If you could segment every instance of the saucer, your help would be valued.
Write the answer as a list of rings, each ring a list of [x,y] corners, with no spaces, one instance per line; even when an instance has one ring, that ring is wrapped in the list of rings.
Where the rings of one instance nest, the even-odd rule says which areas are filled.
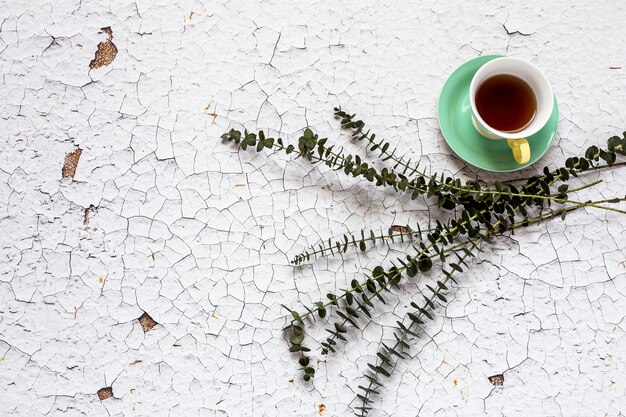
[[[478,133],[472,123],[469,93],[469,87],[472,79],[477,70],[485,63],[503,55],[486,55],[469,60],[455,70],[445,83],[440,95],[438,105],[438,117],[440,129],[444,138],[452,150],[462,159],[468,163],[484,170],[495,172],[510,172],[520,170],[538,161],[548,150],[555,138],[558,125],[558,108],[555,96],[553,111],[546,125],[537,133],[526,138],[530,144],[531,152],[530,160],[523,164],[518,164],[515,160],[506,140],[489,140]]]

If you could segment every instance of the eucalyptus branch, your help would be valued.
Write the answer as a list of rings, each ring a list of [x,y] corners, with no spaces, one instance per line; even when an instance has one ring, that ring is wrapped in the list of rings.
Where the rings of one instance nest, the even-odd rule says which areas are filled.
[[[380,186],[388,185],[397,190],[413,189],[411,199],[416,199],[419,195],[426,194],[430,197],[437,196],[439,208],[454,209],[457,204],[470,205],[475,201],[485,202],[483,207],[500,212],[507,208],[507,203],[514,205],[524,198],[532,198],[534,204],[543,206],[543,200],[547,200],[549,205],[551,201],[565,200],[566,187],[560,187],[556,195],[552,195],[546,182],[556,178],[560,179],[569,178],[569,171],[563,168],[555,174],[545,169],[545,175],[531,181],[519,191],[511,184],[506,191],[500,183],[496,183],[497,190],[486,193],[482,192],[479,182],[468,183],[464,188],[459,179],[445,178],[437,179],[437,175],[426,177],[430,179],[427,184],[424,175],[410,180],[402,174],[398,174],[385,168],[379,172],[356,155],[345,155],[341,152],[333,152],[333,146],[326,147],[327,138],[321,139],[309,129],[305,130],[298,143],[298,150],[292,145],[285,146],[282,139],[267,138],[262,131],[258,131],[258,141],[256,134],[245,131],[243,135],[238,131],[233,129],[221,137],[242,145],[242,149],[255,146],[257,153],[266,148],[281,150],[288,154],[295,152],[297,157],[304,157],[313,162],[323,162],[328,166],[356,177],[361,176]],[[610,164],[614,163],[616,158],[614,150],[623,151],[624,146],[616,136],[617,142],[609,140],[609,151],[603,151],[594,146],[588,149],[589,162],[584,158],[571,158],[566,161],[566,166],[572,165],[581,169],[589,168],[599,156]],[[390,144],[386,143],[380,147],[381,151],[405,167],[405,172],[409,169],[410,163],[394,156],[395,149],[391,154],[387,150]],[[364,126],[362,121],[355,122],[342,120],[346,126],[358,125],[359,130]],[[374,135],[370,136],[368,131],[364,136],[373,141]],[[451,190],[457,190],[453,193],[444,194]],[[339,109],[339,114],[344,114]],[[543,194],[541,198],[536,196]]]
[[[222,139],[239,144],[244,151],[249,147],[253,148],[258,152],[267,149],[281,151],[288,155],[293,154],[298,158],[303,157],[313,163],[321,162],[337,171],[342,171],[347,175],[364,178],[370,182],[375,182],[377,186],[394,185],[396,174],[386,169],[379,171],[362,160],[359,155],[344,154],[342,149],[335,151],[334,145],[326,146],[328,138],[321,138],[308,127],[299,138],[297,148],[293,145],[286,145],[281,138],[275,139],[271,137],[267,137],[263,131],[259,131],[258,135],[247,130],[243,132],[233,129],[222,135]]]
[[[480,185],[476,183],[472,184],[472,189],[460,189],[460,180],[449,178],[444,179],[443,173],[438,181],[433,177],[427,177],[431,179],[427,183],[425,177],[420,176],[410,180],[404,175],[384,167],[380,172],[363,160],[357,155],[343,154],[343,150],[335,153],[334,146],[326,146],[327,138],[321,138],[311,130],[307,128],[299,139],[297,148],[293,145],[285,145],[281,138],[276,139],[266,136],[263,131],[259,131],[258,135],[252,132],[244,131],[243,136],[240,131],[233,129],[223,135],[223,139],[239,144],[243,150],[253,146],[258,153],[264,149],[274,149],[289,154],[294,153],[297,157],[304,157],[312,162],[323,162],[328,166],[336,170],[340,170],[354,177],[363,177],[379,186],[390,186],[399,191],[412,190],[411,198],[415,199],[419,196],[425,194],[429,197],[437,196],[439,208],[453,209],[458,204],[467,204],[473,202],[472,193],[479,193],[480,201],[490,200],[494,204],[499,201],[503,202],[522,197],[529,198],[531,194],[522,194],[513,186],[506,192],[500,190],[494,195],[480,194]],[[458,189],[462,192],[445,194],[451,189]],[[554,199],[564,197],[559,194],[550,198]],[[405,173],[409,166],[406,162]],[[545,195],[551,195],[548,191]]]
[[[394,278],[405,270],[406,270],[410,264],[413,268],[424,269],[423,273],[431,268],[432,264],[426,255],[436,244],[449,239],[453,239],[461,230],[465,233],[472,232],[479,230],[479,226],[472,227],[471,222],[478,220],[486,221],[479,211],[470,217],[465,210],[466,216],[459,222],[452,220],[449,225],[445,225],[439,222],[436,228],[432,232],[427,235],[427,239],[430,243],[427,245],[420,241],[421,250],[414,246],[414,249],[419,253],[412,257],[408,257],[407,262],[401,261],[404,265],[400,268],[392,268],[393,271],[387,272],[382,275]],[[337,305],[337,301],[350,296],[357,289],[353,288],[344,290],[342,294],[336,295],[330,292],[327,297],[330,301],[323,303],[316,303],[316,307],[311,309],[307,309],[307,313],[298,316],[295,320],[300,319],[304,319],[320,310],[323,310],[330,305]],[[378,267],[376,267],[368,278],[364,282],[359,284],[360,287],[367,287],[375,284],[380,277],[376,272]],[[435,254],[441,256],[438,250]],[[421,267],[419,262],[422,261]],[[415,269],[410,269],[411,272]]]
[[[344,304],[345,314],[338,309],[337,314],[342,320],[333,324],[334,329],[325,329],[330,335],[322,344],[322,354],[335,351],[333,346],[337,344],[337,339],[347,341],[342,334],[348,332],[345,327],[348,323],[357,328],[360,328],[355,320],[359,318],[359,311],[371,319],[369,309],[374,307],[372,301],[378,299],[385,303],[382,294],[390,289],[385,285],[376,287],[369,278],[363,285],[354,279],[351,284],[352,288],[344,292],[345,296]],[[490,227],[485,235],[469,239],[450,247],[442,247],[439,252],[427,256],[432,259],[448,252],[456,253],[459,248],[465,247],[470,243],[492,236],[499,232],[499,226],[502,220],[498,220]],[[602,200],[593,202],[575,202],[575,208],[586,207],[594,207],[625,214],[625,211],[601,205],[604,203],[615,203],[624,201],[626,197]],[[528,218],[520,222],[512,223],[507,230],[512,231],[544,220],[545,214],[536,217]],[[338,306],[337,302],[339,298],[335,296],[329,297],[333,302],[328,303]],[[401,273],[407,268],[402,259],[398,259],[404,266],[397,270]],[[428,251],[423,251],[414,257],[421,258]],[[362,300],[354,297],[354,292],[361,295]],[[566,215],[569,210],[559,211]],[[368,289],[369,294],[363,290],[364,286]],[[407,271],[410,277],[413,271]],[[410,257],[407,262],[412,262]]]
[[[499,182],[494,183],[496,190],[482,189],[477,181],[469,181],[464,185],[457,179],[448,178],[444,181],[442,176],[440,180],[437,175],[428,175],[419,169],[419,163],[411,164],[411,160],[403,156],[396,156],[397,147],[390,152],[390,143],[383,140],[376,141],[376,135],[368,130],[364,132],[365,124],[362,120],[354,120],[356,115],[350,115],[336,106],[335,114],[341,121],[342,127],[354,130],[352,136],[360,141],[365,139],[370,143],[369,151],[378,151],[383,161],[392,160],[395,164],[394,168],[403,167],[402,173],[408,177],[416,174],[432,182],[441,184],[440,192],[451,192],[461,196],[466,193],[475,194],[477,199],[489,199],[494,196],[514,196],[528,198],[528,193],[517,193],[515,187],[509,184],[512,181],[506,181],[507,185]],[[616,160],[616,153],[626,155],[626,131],[623,139],[613,135],[607,142],[607,149],[600,149],[596,146],[592,146],[587,149],[584,158],[568,158],[564,167],[551,172],[544,168],[544,177],[557,177],[563,180],[567,180],[570,174],[574,176],[578,173],[601,167],[614,165]],[[538,177],[530,177],[524,189],[528,191],[532,189],[538,191],[537,185],[541,185]],[[558,195],[554,197],[546,192],[540,200],[547,200],[558,199]],[[600,165],[596,164],[601,158],[608,165]],[[503,190],[508,185],[509,190]],[[409,184],[413,182],[409,179]]]
[[[421,239],[422,233],[434,230],[435,229],[421,229],[418,224],[417,231],[412,230],[408,225],[404,226],[395,225],[390,227],[386,234],[381,230],[380,234],[376,235],[372,229],[367,233],[361,229],[361,237],[357,238],[353,233],[347,233],[342,236],[341,240],[335,239],[333,245],[333,239],[329,238],[326,242],[321,242],[317,248],[312,247],[302,252],[294,257],[291,263],[297,265],[305,261],[309,261],[311,257],[317,258],[317,255],[324,256],[328,254],[334,255],[338,254],[340,255],[346,253],[349,247],[354,247],[363,252],[367,250],[367,243],[372,242],[373,245],[380,241],[385,243],[388,239],[395,243],[394,239],[399,238],[402,244],[406,237],[410,243],[414,239]]]
[[[626,162],[621,162],[612,164],[598,165],[591,166],[585,171],[578,171],[578,166],[575,167],[577,171],[581,173],[586,172],[597,171],[617,167],[626,166]],[[529,177],[520,177],[502,181],[502,183],[512,183],[519,182],[528,181],[534,178],[533,176]],[[623,150],[625,145],[623,144],[624,140],[616,136],[613,136],[623,143],[614,148],[614,152],[624,154]],[[598,151],[595,157],[600,157],[600,152]],[[626,132],[623,132],[624,138],[626,138]]]
[[[471,251],[481,243],[483,239],[479,237],[478,241],[472,242],[472,246],[459,259],[458,263],[450,264],[451,270],[449,271],[443,270],[444,278],[437,281],[436,289],[430,286],[426,286],[432,293],[429,299],[424,295],[425,304],[420,307],[414,302],[410,303],[417,310],[413,313],[406,314],[411,321],[407,327],[400,321],[397,322],[401,331],[399,337],[396,331],[394,335],[396,342],[392,347],[388,346],[383,342],[382,347],[377,354],[378,360],[373,364],[368,362],[368,366],[373,373],[364,375],[369,381],[369,385],[366,387],[359,385],[358,388],[362,390],[363,394],[357,394],[357,398],[362,401],[362,405],[354,409],[360,412],[359,416],[365,417],[371,409],[369,405],[372,401],[370,398],[372,394],[376,394],[380,393],[374,387],[382,387],[382,383],[379,380],[379,374],[390,378],[391,372],[386,368],[391,366],[396,362],[392,362],[392,356],[396,356],[399,359],[404,359],[403,350],[410,347],[404,339],[409,335],[419,336],[412,329],[412,328],[424,323],[423,319],[426,318],[433,320],[433,316],[428,312],[428,308],[435,308],[435,302],[443,301],[448,302],[441,292],[448,289],[447,284],[450,279],[454,280],[453,273],[463,271],[459,264],[466,265],[465,261],[467,257],[474,256]]]
[[[381,285],[377,288],[373,286],[369,288],[370,294],[366,294],[360,285],[354,279],[352,283],[353,288],[357,293],[361,294],[362,300],[357,302],[352,308],[353,300],[352,296],[346,300],[347,306],[345,305],[346,313],[337,310],[337,314],[343,319],[339,322],[333,323],[334,329],[325,329],[330,335],[325,341],[321,343],[322,347],[321,353],[325,355],[331,352],[335,352],[334,346],[337,344],[337,339],[348,341],[342,334],[347,332],[346,326],[348,323],[357,328],[359,327],[355,320],[359,318],[359,312],[361,312],[371,319],[372,317],[367,307],[374,308],[372,301],[377,298],[386,304],[382,295],[384,291],[389,291],[388,285]],[[464,241],[453,246],[442,249],[441,252],[446,253],[451,252],[456,253],[459,248],[467,247],[468,241]],[[438,253],[429,255],[430,259],[440,256]]]
[[[507,230],[509,225],[504,217],[500,216],[496,226],[505,223],[500,228],[494,227],[484,215],[473,209],[474,214],[470,216],[469,211],[464,211],[460,222],[453,220],[448,224],[437,223],[435,230],[427,235],[429,245],[419,242],[420,248],[414,247],[417,253],[412,256],[407,256],[406,262],[398,257],[398,262],[403,266],[399,267],[392,263],[393,267],[385,272],[381,265],[375,268],[362,286],[356,279],[351,282],[351,289],[344,290],[340,297],[330,292],[327,296],[330,301],[327,303],[317,302],[315,309],[307,309],[307,313],[302,316],[293,317],[301,319],[317,312],[323,319],[326,315],[326,307],[331,304],[339,307],[338,300],[345,299],[345,314],[338,308],[335,313],[344,320],[340,323],[335,323],[335,329],[326,329],[331,335],[322,345],[324,354],[334,350],[333,345],[337,343],[335,339],[346,340],[342,333],[346,333],[345,324],[349,323],[358,328],[357,323],[353,320],[358,318],[358,310],[370,317],[368,306],[373,307],[372,300],[377,297],[384,303],[385,301],[381,294],[384,291],[389,291],[391,287],[398,284],[404,272],[410,277],[416,276],[418,272],[424,273],[431,269],[433,263],[431,258],[439,257],[443,263],[446,258],[446,245],[448,241],[451,245],[457,236],[466,234],[470,238],[480,235],[481,224],[491,231],[500,231]],[[361,293],[362,301],[354,297],[353,292]],[[438,244],[443,242],[444,246],[440,248]],[[476,225],[472,226],[472,221],[476,221]],[[365,291],[366,289],[370,294],[366,296]],[[351,306],[356,300],[356,307]]]
[[[300,253],[293,258],[291,264],[298,265],[305,261],[309,261],[312,256],[315,260],[318,256],[333,255],[342,255],[351,247],[357,248],[363,252],[367,249],[367,243],[371,242],[374,246],[378,240],[384,242],[389,239],[394,243],[394,238],[399,237],[401,242],[404,242],[404,236],[408,237],[410,243],[415,238],[422,239],[422,232],[429,232],[435,229],[421,229],[418,223],[417,231],[413,231],[409,226],[402,226],[396,225],[389,227],[387,236],[381,231],[381,235],[375,235],[371,229],[368,234],[361,230],[361,238],[356,238],[353,234],[349,233],[343,235],[342,240],[330,238],[326,241],[319,243],[317,247],[311,247]],[[591,183],[575,188],[567,190],[569,194],[575,192],[600,184],[603,180],[598,180]],[[555,196],[555,200],[560,203],[570,202],[571,203],[580,203],[579,201],[558,199]],[[527,195],[533,198],[538,196]],[[366,233],[369,237],[365,237]]]
[[[386,370],[383,365],[390,364],[389,355],[395,353],[394,348],[390,349],[383,343],[384,350],[377,355],[383,362],[375,365],[367,364],[374,372],[373,376],[366,374],[370,382],[368,387],[359,386],[364,392],[364,394],[357,394],[358,398],[362,400],[362,406],[355,408],[360,412],[360,416],[366,416],[371,408],[368,404],[370,403],[369,396],[378,392],[371,387],[376,384],[379,385],[378,380],[378,374],[390,376],[390,372]],[[427,302],[425,307],[419,308],[419,315],[408,315],[412,322],[417,325],[424,322],[420,320],[420,315],[425,315],[432,319],[425,308],[430,307],[434,307],[433,301],[435,296],[445,303],[445,298],[440,294],[442,290],[447,289],[446,284],[448,280],[452,277],[451,273],[455,271],[462,272],[462,268],[457,264],[450,264],[454,271],[450,272],[443,270],[446,277],[443,282],[438,281],[436,290],[429,286],[426,286],[431,290],[432,295],[430,300],[426,299]],[[616,198],[592,202],[582,203],[578,203],[573,206],[564,208],[548,214],[548,218],[560,215],[564,219],[567,213],[578,208],[592,205],[597,206],[602,203],[616,203],[624,200],[626,197],[624,199]],[[401,342],[403,347],[410,347],[403,341],[407,334],[411,333],[410,329],[406,328],[400,321],[398,323],[402,332],[402,339],[395,335],[397,342],[395,347],[396,349]],[[525,227],[535,222],[535,220],[526,218],[526,211],[521,211],[525,218],[523,222],[519,223],[516,227]],[[489,239],[488,234],[497,228],[495,226],[490,228],[487,235],[483,235],[480,241]],[[519,211],[523,207],[518,205],[510,216],[515,218],[515,211]],[[471,250],[468,250],[461,261],[462,264],[466,256],[471,256]],[[550,179],[550,185],[559,179],[558,178],[554,177]],[[549,186],[542,186],[541,192],[549,189]],[[543,221],[546,217],[540,215],[537,221]],[[506,221],[502,216],[498,222],[504,222],[506,227]],[[516,228],[515,222],[511,227]],[[397,353],[398,358],[403,358]]]
[[[436,308],[435,303],[439,304],[448,302],[442,292],[447,291],[450,280],[457,284],[452,275],[456,272],[463,273],[462,265],[468,266],[465,261],[468,256],[473,256],[472,250],[483,241],[488,241],[496,228],[496,226],[476,239],[470,239],[471,247],[464,252],[463,256],[459,257],[458,262],[449,264],[450,270],[443,270],[444,279],[438,280],[436,286],[425,285],[431,293],[430,297],[423,296],[425,303],[421,306],[411,302],[416,311],[407,313],[410,322],[407,326],[401,321],[397,322],[399,329],[393,334],[397,342],[391,347],[382,342],[382,347],[377,354],[377,361],[373,364],[368,362],[368,367],[374,372],[364,375],[370,383],[367,387],[359,385],[358,387],[363,393],[357,394],[357,398],[362,401],[362,405],[354,408],[360,417],[365,417],[370,410],[371,395],[378,394],[377,388],[383,385],[379,380],[379,375],[390,377],[392,371],[386,368],[394,368],[397,360],[403,358],[404,349],[411,347],[405,340],[408,335],[419,337],[414,329],[425,323],[425,319],[435,319],[427,310]],[[511,225],[509,230],[524,227],[560,216],[564,218],[567,213],[584,207],[598,205],[604,203],[616,203],[626,200],[626,196],[622,198],[617,198],[581,203],[566,207]],[[395,361],[391,361],[393,356],[397,357]],[[623,210],[618,212],[626,214]]]
[[[282,306],[291,312],[295,320],[282,330],[290,332],[289,337],[289,342],[291,345],[288,351],[299,355],[298,362],[301,365],[303,373],[303,379],[308,382],[315,374],[315,369],[310,364],[310,358],[307,354],[311,350],[302,344],[305,337],[304,325],[301,319],[299,321],[297,314],[283,305]]]

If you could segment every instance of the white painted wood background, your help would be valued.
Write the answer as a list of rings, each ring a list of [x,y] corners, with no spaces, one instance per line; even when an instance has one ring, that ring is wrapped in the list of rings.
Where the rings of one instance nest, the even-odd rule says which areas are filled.
[[[357,113],[377,132],[422,160],[426,166],[465,177],[497,178],[467,167],[451,155],[438,130],[435,101],[446,78],[459,64],[480,54],[499,53],[527,58],[544,70],[553,84],[561,109],[559,136],[547,156],[526,175],[626,131],[626,6],[623,1],[450,2],[446,1],[134,1],[6,0],[0,9],[0,416],[315,416],[324,404],[323,416],[349,416],[361,374],[420,283],[410,283],[363,331],[351,331],[348,345],[319,365],[314,385],[301,382],[280,330],[285,323],[281,302],[298,309],[359,276],[361,269],[399,254],[402,246],[380,247],[368,257],[325,260],[294,269],[288,260],[306,246],[347,230],[426,220],[427,206],[307,163],[277,155],[241,153],[218,137],[231,126],[271,129],[293,141],[306,125],[353,151],[358,150],[331,115],[336,104]],[[623,217],[587,210],[499,241],[476,260],[434,323],[430,323],[375,402],[373,416],[618,416],[626,414],[626,269],[626,234]],[[592,195],[625,194],[625,170],[588,175],[605,180]],[[110,64],[90,69],[98,43],[107,41],[102,27],[110,27],[117,54]],[[78,148],[82,149],[74,177],[61,178],[64,158]],[[158,324],[146,333],[137,319],[146,311]],[[504,372],[504,386],[494,388],[486,377]],[[109,386],[114,397],[100,401],[96,392]]]

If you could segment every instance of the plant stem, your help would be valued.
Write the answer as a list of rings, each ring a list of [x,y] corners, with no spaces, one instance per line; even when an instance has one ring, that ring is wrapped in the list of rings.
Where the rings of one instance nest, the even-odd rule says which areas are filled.
[[[386,353],[382,353],[384,359],[377,360],[377,365],[371,368],[375,370],[380,367],[385,363],[390,363],[392,352],[399,356],[397,349],[405,344],[405,340],[408,334],[413,333],[413,328],[418,325],[424,314],[423,312],[437,301],[442,291],[446,286],[451,278],[453,272],[446,274],[440,282],[444,285],[437,285],[431,295],[427,300],[423,308],[417,311],[414,315],[416,319],[412,319],[408,326],[403,326],[400,337],[396,336],[396,342],[391,349],[385,346]],[[564,214],[592,204],[597,204],[610,201],[608,200],[602,200],[593,202],[581,203],[559,209],[527,220],[522,222],[515,223],[510,227],[513,229],[524,227],[557,217]],[[462,243],[465,244],[471,243],[471,247],[459,258],[459,263],[463,263],[475,247],[495,233],[496,228],[498,221],[493,225],[494,227],[476,239],[471,239]],[[373,377],[368,377],[369,383],[368,388],[360,387],[364,390],[365,395],[359,394],[359,398],[363,401],[363,405],[355,408],[360,411],[362,417],[366,416],[370,408],[366,405],[370,402],[369,395],[376,380],[377,382],[377,374]],[[624,201],[626,198],[619,200]]]
[[[598,165],[591,167],[586,171],[579,171],[577,172],[598,171],[604,169],[622,166],[626,166],[626,162],[619,162],[610,165],[608,164],[602,165]],[[519,178],[514,178],[510,180],[502,181],[504,183],[509,184],[513,182],[529,181],[532,177],[521,177]],[[617,145],[615,148],[622,151],[624,150],[622,145]],[[591,159],[597,158],[601,154],[597,153]],[[581,164],[574,164],[574,168],[579,168]],[[557,171],[552,171],[552,174],[555,175]]]
[[[576,188],[569,189],[568,192],[568,193],[575,192],[588,188],[592,187],[603,182],[604,181],[600,179],[588,184],[583,185]]]
[[[322,247],[317,249],[313,245],[309,248],[313,251],[311,252],[304,251],[294,257],[294,258],[291,262],[292,264],[301,262],[306,258],[320,254],[324,255],[325,252],[329,251],[334,254],[333,250],[338,250],[337,248],[333,249],[331,245],[327,246],[325,241],[321,242]],[[359,242],[366,242],[378,240],[393,239],[397,237],[403,238],[403,236],[408,236],[410,242],[419,232],[410,231],[405,233],[403,232],[388,234],[390,235],[371,236],[364,239],[360,239]],[[602,180],[598,180],[582,186],[568,190],[568,193],[579,191],[588,188],[592,187],[604,181]],[[568,202],[577,204],[581,202],[573,200],[560,200],[556,202]],[[331,238],[329,241],[333,240],[342,246],[345,245],[345,241],[341,242],[335,238]],[[436,229],[422,229],[421,232],[430,232]],[[604,209],[611,210],[611,208],[605,207],[596,207]],[[353,240],[350,244],[354,245],[354,238]],[[339,253],[345,253],[345,251]]]
[[[346,297],[348,293],[352,293],[356,291],[354,288],[349,288],[339,295],[334,299],[312,309],[308,309],[306,313],[301,314],[300,316],[302,320],[319,310],[327,307]],[[427,252],[431,248],[435,245],[434,244],[439,242],[442,240],[438,240],[434,243],[432,243],[427,246],[415,256],[410,259],[416,259]],[[368,279],[361,283],[360,283],[362,287],[367,285],[368,282],[376,280],[371,275]],[[440,255],[437,253],[428,256],[432,259]],[[407,268],[404,266],[397,269],[401,273]],[[476,216],[472,216],[469,221],[475,220]],[[292,324],[296,321],[292,320]],[[459,244],[460,247],[463,244]]]
[[[615,211],[626,214],[626,211],[612,209],[612,208],[597,205],[608,202],[613,199],[610,199],[593,202],[576,202],[575,205],[550,212],[550,213],[533,217],[524,221],[513,223],[508,230],[514,230],[534,224],[537,224],[543,221],[580,208],[589,206],[594,207],[601,207],[605,209]],[[499,221],[492,224],[492,229],[488,231],[485,235],[468,239],[468,240],[443,249],[439,252],[447,253],[465,246],[469,243],[481,241],[497,233],[496,229],[500,222]],[[380,295],[387,287],[378,287],[376,291],[365,297],[362,305],[366,305]],[[328,339],[336,340],[336,332],[326,339],[328,343],[332,344]],[[349,319],[343,319],[339,326],[344,327]],[[431,259],[440,255],[436,253],[429,256]],[[355,307],[357,312],[360,307]],[[620,199],[623,201],[626,199]],[[354,290],[349,291],[353,292]]]
[[[365,125],[363,121],[358,121],[359,126],[352,124],[349,128],[356,129],[352,137],[356,137],[360,140],[365,138],[372,147],[371,150],[379,150],[381,156],[385,156],[383,160],[391,160],[395,162],[397,167],[399,165],[405,168],[405,172],[410,171],[410,175],[418,174],[424,177],[437,182],[445,186],[458,191],[474,193],[474,194],[511,195],[509,192],[502,192],[495,190],[475,190],[470,187],[460,187],[451,183],[447,184],[438,180],[436,176],[431,176],[422,171],[418,170],[418,163],[414,167],[410,166],[410,161],[405,161],[403,157],[399,157],[395,156],[395,148],[392,152],[388,152],[389,144],[383,145],[383,141],[376,143],[374,140],[374,135],[370,135],[369,132],[362,132]],[[352,123],[352,116],[342,117],[339,113],[347,114],[336,107],[335,114],[343,119]],[[605,167],[622,165],[626,165],[626,162],[622,163],[599,166],[595,166],[589,169],[603,169],[600,167]],[[617,152],[624,151],[624,146],[620,144],[613,147],[613,152]],[[527,189],[536,185],[539,179],[523,187]],[[531,195],[521,194],[512,194],[519,197],[528,198]],[[589,158],[594,160],[602,154],[598,152]],[[549,196],[543,196],[543,199],[556,199],[551,195]],[[579,162],[572,167],[576,169],[581,167]],[[553,176],[558,175],[558,170],[550,172]],[[511,180],[504,183],[515,182]],[[545,174],[542,178],[546,178]],[[582,171],[579,168],[578,172]],[[534,177],[530,177],[529,180]]]
[[[356,290],[351,288],[346,290],[335,299],[322,304],[321,306],[317,306],[311,309],[307,309],[307,312],[299,316],[303,319],[309,316],[322,308],[326,308],[337,301],[346,297],[347,293],[352,293]],[[417,259],[433,247],[435,243],[439,243],[443,239],[443,235],[435,242],[430,244],[424,249],[420,251],[414,256],[411,259],[411,261]],[[585,203],[581,202],[574,202],[577,206],[590,206],[609,201],[601,201],[599,202],[589,202]],[[460,224],[464,226],[478,217],[478,214],[469,218],[468,222],[461,222]],[[368,282],[372,281],[375,279],[371,276],[361,283],[362,286],[366,286]],[[621,212],[622,211],[609,207],[601,206],[603,207],[595,207],[613,211]],[[597,181],[593,183],[578,188],[580,189],[588,188],[602,181]],[[450,229],[451,232],[456,232],[458,229],[458,225]],[[406,268],[404,266],[398,269],[401,274]],[[479,213],[485,214],[487,210],[483,210]],[[551,183],[557,182],[555,178]],[[528,202],[524,202],[524,206],[528,204]],[[437,254],[429,257],[434,258]],[[296,321],[292,320],[292,325]]]
[[[301,319],[305,318],[319,310],[333,304],[337,301],[346,297],[347,293],[351,293],[355,291],[352,287],[336,297],[336,299],[329,301],[320,306],[317,306],[312,309],[307,309],[307,313],[300,315]],[[408,260],[409,264],[430,250],[435,244],[441,242],[444,238],[444,234],[436,240],[428,245]],[[466,221],[461,221],[458,225],[451,228],[448,234],[457,232],[459,228],[459,225],[464,226],[468,224],[472,221],[478,219],[478,214],[475,214]],[[376,280],[370,275],[365,282],[360,284],[365,287],[368,282]],[[403,266],[397,269],[400,274],[407,268]],[[486,209],[478,213],[482,214],[486,213]],[[295,319],[291,321],[295,324]],[[525,205],[529,203],[526,200]]]
[[[444,278],[440,281],[444,286],[437,286],[425,305],[427,309],[429,305],[433,305],[437,301],[438,295],[448,282],[450,280],[451,274],[446,274]],[[379,359],[384,362],[391,361],[392,351],[396,351],[398,347],[402,345],[408,333],[407,331],[403,331],[401,337],[396,337],[396,341],[395,345],[385,353],[382,354],[386,359]],[[365,417],[368,411],[367,404],[370,401],[367,395],[374,383],[370,378],[369,387],[365,390],[366,396],[360,396],[364,406],[355,408],[361,411],[361,416]],[[485,237],[480,237],[478,241],[472,242],[472,246],[463,255],[460,259],[460,264],[464,261],[475,247],[482,242]],[[411,320],[411,322],[407,328],[410,332],[413,326],[418,324],[417,320]],[[423,311],[418,311],[416,317],[419,321],[423,316]]]
[[[396,162],[407,169],[412,171],[410,175],[417,173],[428,179],[440,184],[447,190],[454,190],[479,195],[500,195],[513,196],[523,198],[537,198],[537,194],[514,193],[505,191],[489,190],[476,190],[470,187],[460,187],[452,183],[446,183],[438,180],[436,176],[430,176],[416,169],[417,167],[411,168],[409,163],[389,152],[381,148],[381,154]],[[306,154],[298,150],[292,151],[299,157],[306,157],[312,162],[324,162],[335,169],[340,170],[345,166],[347,157],[343,155],[341,151],[335,152],[329,147],[324,149],[325,157],[311,153]],[[418,190],[420,194],[428,193],[428,189],[417,186],[415,183],[408,182],[405,187],[412,190]],[[386,184],[392,185],[395,189],[399,188],[402,182],[401,180],[386,178]],[[275,141],[272,147],[279,151],[286,150],[287,147]],[[541,199],[548,200],[559,200],[558,195],[550,195],[542,196]],[[373,143],[369,135],[364,136],[371,143]]]
[[[562,208],[551,212],[545,215],[541,215],[536,218],[528,219],[521,223],[521,227],[514,223],[514,228],[523,227],[556,217],[586,206],[593,206],[606,202],[625,201],[626,197],[623,198],[611,199],[581,203],[576,203],[571,206]],[[407,331],[403,331],[401,338],[396,337],[397,341],[393,348],[382,354],[387,359],[382,362],[390,361],[391,351],[395,351],[402,343],[413,326],[418,324],[419,320],[422,316],[422,311],[429,307],[436,299],[451,277],[452,271],[451,274],[446,274],[444,279],[442,280],[443,286],[438,285],[423,309],[417,312],[416,316],[417,320],[411,320]],[[374,381],[377,381],[377,372],[375,378],[369,377],[369,383],[368,388],[364,389],[365,395],[358,394],[358,396],[363,402],[363,406],[355,408],[361,411],[360,417],[365,417],[369,410],[368,403],[370,402],[369,397]],[[475,247],[485,239],[488,239],[490,234],[495,230],[497,225],[500,221],[493,225],[493,227],[476,242],[472,242],[472,248],[466,251],[460,261],[462,263]],[[626,214],[623,210],[612,209],[615,211]],[[382,365],[377,365],[371,368],[375,370]],[[557,179],[555,178],[550,184],[554,183]],[[519,205],[515,210],[519,212]],[[540,193],[544,190],[539,190]]]
[[[296,263],[296,264],[306,258],[320,254],[324,255],[324,253],[329,251],[334,254],[333,250],[337,250],[341,254],[346,252],[346,250],[340,251],[336,245],[338,244],[342,247],[347,244],[355,245],[361,242],[365,242],[389,239],[399,238],[403,240],[404,237],[408,237],[409,241],[411,241],[423,232],[430,232],[436,229],[423,229],[419,231],[414,231],[407,227],[407,232],[390,233],[386,235],[382,234],[378,236],[370,236],[366,238],[362,238],[357,240],[352,236],[353,240],[346,243],[345,240],[341,242],[336,238],[332,238],[328,239],[329,246],[325,246],[327,242],[322,241],[319,248],[317,249],[313,246],[309,247],[313,252],[304,251],[294,257],[291,263]],[[333,247],[329,242],[335,240],[335,247]]]

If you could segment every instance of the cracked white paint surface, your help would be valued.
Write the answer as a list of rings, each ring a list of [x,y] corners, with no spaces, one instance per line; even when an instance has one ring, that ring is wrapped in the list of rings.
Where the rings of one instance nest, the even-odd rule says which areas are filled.
[[[314,385],[301,382],[281,332],[285,312],[279,304],[297,307],[345,285],[364,268],[395,254],[382,246],[369,258],[352,255],[293,268],[288,260],[306,246],[343,230],[424,221],[426,206],[299,160],[241,152],[217,138],[233,124],[273,129],[289,139],[307,125],[354,150],[356,146],[339,133],[331,111],[337,103],[363,117],[375,130],[440,170],[471,177],[475,172],[451,156],[437,129],[436,100],[447,74],[464,61],[482,53],[504,53],[527,58],[545,70],[558,96],[561,112],[558,141],[542,162],[557,162],[626,129],[626,29],[626,7],[622,1],[527,1],[515,6],[489,0],[459,6],[451,2],[335,1],[36,1],[5,1],[0,11],[1,120],[0,169],[0,416],[314,416],[323,402],[326,416],[348,416],[355,388],[382,335],[403,311],[416,286],[411,283],[364,331],[352,331],[347,347],[320,364]],[[626,317],[625,223],[619,216],[587,211],[497,241],[462,279],[443,317],[428,325],[410,360],[403,361],[374,406],[377,416],[527,416],[617,416],[626,414]],[[111,64],[89,70],[104,27],[110,27],[118,53]],[[602,172],[602,195],[624,194],[625,171]],[[64,157],[78,147],[83,150],[74,178],[61,178]],[[146,311],[159,324],[146,334],[137,319]],[[504,386],[494,388],[486,377],[504,372]],[[112,386],[113,398],[100,401],[96,392]]]

